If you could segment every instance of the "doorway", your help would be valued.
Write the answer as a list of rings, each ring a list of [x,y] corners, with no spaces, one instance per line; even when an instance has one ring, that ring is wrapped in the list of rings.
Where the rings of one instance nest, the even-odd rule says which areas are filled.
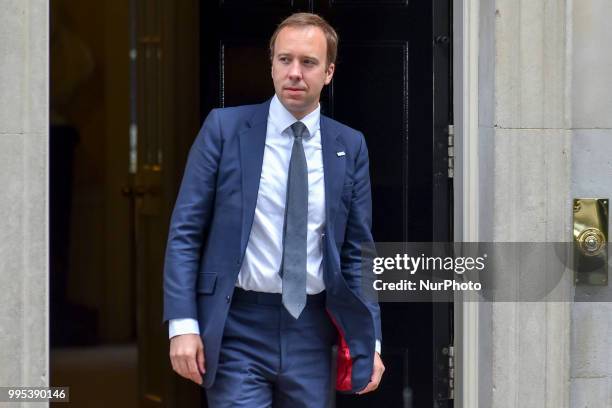
[[[452,179],[449,170],[449,125],[452,121],[450,0],[419,1],[393,0],[261,0],[186,1],[176,2],[133,0],[135,20],[134,48],[138,56],[134,66],[137,87],[132,119],[137,132],[137,143],[132,147],[134,172],[129,194],[133,197],[135,210],[139,372],[139,395],[141,406],[156,407],[190,406],[198,399],[199,387],[174,375],[169,366],[167,329],[161,325],[161,294],[162,259],[168,222],[189,149],[203,119],[212,108],[262,102],[273,95],[267,43],[276,25],[292,12],[309,11],[322,15],[338,30],[340,38],[339,58],[334,80],[322,93],[322,113],[364,132],[369,149],[373,199],[373,232],[376,242],[415,241],[452,241]],[[452,392],[449,380],[449,348],[452,343],[453,305],[438,303],[382,303],[383,357],[388,370],[378,392],[360,397],[336,395],[335,407],[369,407],[380,403],[392,408],[452,407]]]
[[[262,102],[273,95],[268,54],[268,40],[276,25],[292,12],[307,11],[320,14],[336,28],[341,38],[334,80],[322,93],[322,113],[363,132],[369,148],[373,203],[373,235],[376,242],[408,242],[452,241],[452,174],[448,166],[449,125],[452,121],[451,49],[451,1],[415,1],[333,0],[255,1],[226,0],[219,2],[208,2],[200,4],[200,117],[204,117],[212,108]],[[383,338],[382,356],[388,370],[377,393],[359,397],[336,395],[336,407],[367,407],[382,404],[392,407],[452,407],[452,385],[448,379],[453,315],[452,303],[381,303]]]
[[[138,402],[138,350],[136,340],[136,317],[134,273],[132,268],[130,206],[121,189],[128,185],[129,73],[129,7],[123,0],[112,0],[94,3],[69,0],[52,0],[50,4],[50,109],[49,138],[50,294],[50,385],[70,387],[70,404],[75,407],[132,407]],[[99,394],[99,389],[112,389],[116,392]]]

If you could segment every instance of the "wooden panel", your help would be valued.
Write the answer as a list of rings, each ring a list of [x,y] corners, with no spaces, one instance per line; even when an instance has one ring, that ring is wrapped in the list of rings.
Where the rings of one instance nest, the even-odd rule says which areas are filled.
[[[159,311],[159,303],[152,299],[152,295],[160,290],[160,274],[159,267],[149,261],[160,261],[152,258],[162,238],[161,231],[154,231],[157,225],[155,216],[159,214],[159,209],[149,197],[134,194],[137,279],[137,327],[139,360],[139,391],[141,406],[146,407],[161,407],[165,393],[163,360],[158,357],[163,350],[159,327],[153,326],[153,318]],[[162,67],[162,48],[161,27],[162,13],[160,0],[136,2],[137,52],[137,117],[137,170],[132,191],[144,192],[149,187],[148,183],[154,179],[158,182],[161,169],[162,87],[161,81]]]
[[[373,194],[374,200],[373,205],[374,235],[378,241],[402,241],[406,224],[406,198],[403,187],[407,180],[408,101],[408,42],[389,42],[353,43],[343,43],[342,53],[330,97],[331,106],[335,118],[364,132],[369,150]],[[342,65],[351,69],[342,69]]]
[[[184,169],[185,146],[190,145],[200,125],[198,115],[198,59],[193,57],[198,55],[198,0],[182,0],[178,2],[168,2],[164,0],[134,0],[135,25],[137,29],[136,78],[137,100],[134,119],[138,126],[136,145],[138,159],[131,192],[134,200],[137,281],[139,389],[141,407],[199,406],[199,387],[175,374],[170,367],[167,325],[162,325],[163,292],[162,288],[164,256],[170,216],[178,185],[177,168]]]
[[[221,45],[221,74],[220,78],[221,106],[233,106],[241,104],[258,103],[269,98],[274,94],[274,90],[271,77],[271,69],[267,43],[251,44],[247,43],[237,44],[230,43]]]

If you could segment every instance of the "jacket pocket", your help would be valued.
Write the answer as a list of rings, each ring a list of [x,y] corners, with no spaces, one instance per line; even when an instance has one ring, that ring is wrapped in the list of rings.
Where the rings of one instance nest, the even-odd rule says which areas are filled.
[[[214,291],[217,277],[217,273],[213,272],[204,272],[199,274],[198,279],[196,290],[197,294],[212,294]]]

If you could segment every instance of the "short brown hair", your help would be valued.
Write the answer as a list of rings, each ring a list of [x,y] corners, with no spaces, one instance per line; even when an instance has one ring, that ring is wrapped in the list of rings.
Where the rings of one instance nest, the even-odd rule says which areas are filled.
[[[312,26],[320,28],[323,32],[326,38],[327,48],[327,60],[326,65],[327,67],[336,61],[338,43],[339,39],[337,34],[333,27],[324,19],[317,14],[307,13],[295,13],[286,18],[278,25],[269,42],[270,56],[271,61],[274,56],[274,45],[279,32],[286,27],[303,27]]]

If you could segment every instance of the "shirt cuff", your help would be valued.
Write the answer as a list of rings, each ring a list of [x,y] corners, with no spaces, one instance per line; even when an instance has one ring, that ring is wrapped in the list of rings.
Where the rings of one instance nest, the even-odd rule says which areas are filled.
[[[381,352],[381,341],[377,339],[375,343],[375,352],[377,352],[380,356]]]
[[[190,318],[183,318],[179,319],[170,319],[169,324],[169,338],[179,335],[188,334],[200,334],[199,327],[197,320]]]

